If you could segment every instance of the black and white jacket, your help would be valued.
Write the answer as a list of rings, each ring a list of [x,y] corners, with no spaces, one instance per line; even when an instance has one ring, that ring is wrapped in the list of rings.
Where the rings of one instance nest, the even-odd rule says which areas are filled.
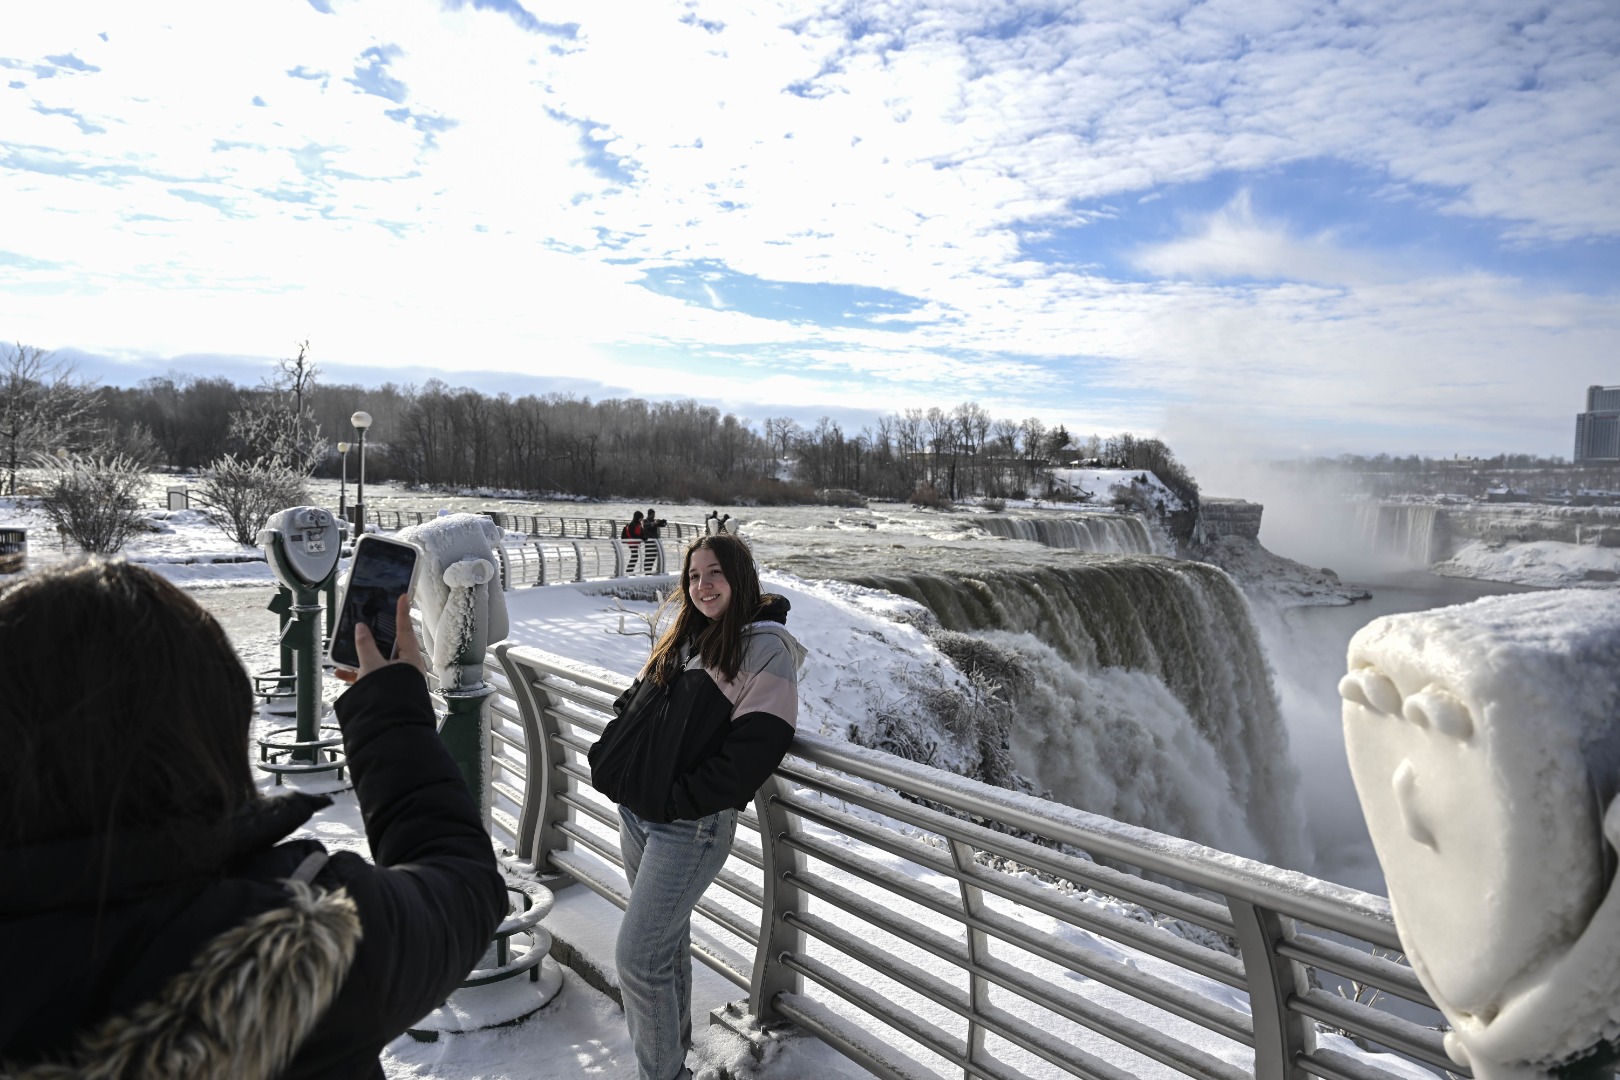
[[[508,905],[504,885],[473,799],[440,740],[422,675],[404,664],[370,673],[340,698],[336,707],[375,865],[348,851],[329,855],[316,840],[284,840],[329,799],[295,793],[253,804],[224,834],[212,827],[210,843],[176,843],[173,828],[158,837],[126,832],[118,837],[105,881],[86,874],[107,842],[99,837],[0,852],[0,979],[8,999],[0,1014],[0,1076],[6,1080],[74,1078],[281,1078],[383,1076],[376,1056],[383,1045],[437,1006],[479,959]]]
[[[797,674],[806,653],[784,626],[789,603],[781,596],[764,596],[756,621],[744,630],[742,663],[734,680],[704,666],[699,656],[692,656],[669,686],[661,686],[644,674],[614,703],[615,717],[589,752],[593,787],[646,821],[661,822],[704,817],[730,807],[743,809],[780,762],[792,740],[798,720]]]

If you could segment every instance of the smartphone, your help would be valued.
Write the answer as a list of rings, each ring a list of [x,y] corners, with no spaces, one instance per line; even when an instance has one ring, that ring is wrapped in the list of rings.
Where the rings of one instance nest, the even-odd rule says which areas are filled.
[[[386,658],[393,659],[397,640],[396,611],[399,597],[411,589],[419,559],[419,550],[409,542],[368,534],[356,541],[350,570],[338,610],[338,618],[330,643],[328,658],[337,666],[358,670],[360,663],[355,644],[355,625],[362,622],[369,627],[379,650]]]

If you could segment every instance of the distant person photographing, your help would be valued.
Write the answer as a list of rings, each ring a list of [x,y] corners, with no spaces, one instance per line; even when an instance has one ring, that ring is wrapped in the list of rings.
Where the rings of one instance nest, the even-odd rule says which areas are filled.
[[[120,561],[93,559],[35,572],[0,591],[0,805],[0,977],[18,991],[0,1014],[0,1074],[7,1076],[136,1076],[272,1080],[276,1078],[382,1076],[380,1048],[443,1001],[481,956],[507,907],[506,892],[476,805],[439,737],[414,634],[401,634],[395,661],[382,657],[364,624],[355,631],[361,665],[335,707],[375,866],[353,852],[330,854],[316,839],[286,839],[332,800],[305,792],[264,799],[255,786],[247,745],[254,700],[247,675],[218,623],[186,594],[149,570]],[[409,598],[400,598],[398,625],[409,626]]]
[[[658,518],[656,508],[649,508],[643,521],[644,539],[648,542],[645,548],[645,564],[643,569],[645,573],[653,573],[658,566],[661,549],[659,543],[662,528],[668,525],[667,520]]]

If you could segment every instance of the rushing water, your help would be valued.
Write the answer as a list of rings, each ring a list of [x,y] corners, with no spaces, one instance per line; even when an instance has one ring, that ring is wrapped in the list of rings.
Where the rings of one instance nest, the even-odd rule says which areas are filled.
[[[1043,516],[987,514],[973,518],[975,525],[991,535],[1034,542],[1049,547],[1108,554],[1170,554],[1170,544],[1154,529],[1150,528],[1143,519],[1134,515],[1096,514],[1047,515]]]
[[[906,596],[927,606],[947,629],[980,635],[1028,674],[1012,692],[1017,715],[1011,746],[1022,771],[1068,804],[1287,866],[1309,865],[1298,806],[1298,780],[1262,648],[1245,602],[1228,576],[1212,566],[1157,557],[1113,557],[1046,567],[985,568],[974,573],[932,570],[854,575],[855,582]]]
[[[1370,554],[1392,557],[1411,567],[1423,568],[1447,557],[1441,512],[1436,506],[1424,504],[1381,504],[1368,502],[1355,505],[1355,527],[1361,547]]]
[[[1382,895],[1386,891],[1349,773],[1343,742],[1337,686],[1346,669],[1346,658],[1350,637],[1373,619],[1390,614],[1419,611],[1469,602],[1488,595],[1525,591],[1524,587],[1445,577],[1414,571],[1357,582],[1372,593],[1372,599],[1343,607],[1301,607],[1275,612],[1259,609],[1256,615],[1262,641],[1276,674],[1276,685],[1294,754],[1304,780],[1302,789],[1316,875]]]

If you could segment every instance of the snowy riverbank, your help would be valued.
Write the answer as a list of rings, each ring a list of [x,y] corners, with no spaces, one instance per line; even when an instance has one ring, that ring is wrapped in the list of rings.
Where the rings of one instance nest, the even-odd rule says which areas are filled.
[[[1432,572],[1442,575],[1550,588],[1620,588],[1620,548],[1547,541],[1516,543],[1477,541],[1467,545],[1451,558],[1432,567]]]

